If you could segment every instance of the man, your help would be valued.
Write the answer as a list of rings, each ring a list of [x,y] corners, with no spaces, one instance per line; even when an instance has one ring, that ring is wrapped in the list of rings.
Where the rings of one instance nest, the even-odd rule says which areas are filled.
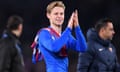
[[[108,18],[105,18],[100,20],[96,23],[95,28],[92,28],[88,30],[87,35],[88,42],[87,43],[87,52],[85,53],[81,53],[79,57],[79,61],[78,66],[79,64],[78,71],[79,72],[120,72],[119,69],[120,71],[117,59],[115,47],[114,47],[112,43],[111,45],[110,39],[111,41],[115,33],[113,25],[112,20]]]
[[[38,35],[39,41],[38,40],[39,44],[39,50],[41,50],[41,52],[44,58],[46,65],[46,71],[49,72],[68,72],[68,58],[67,51],[68,49],[72,49],[76,51],[83,52],[86,50],[86,42],[81,30],[79,26],[78,19],[77,11],[73,12],[69,21],[68,24],[67,28],[63,31],[63,34],[62,31],[62,25],[64,21],[64,16],[65,8],[64,4],[60,1],[53,1],[55,2],[51,2],[47,7],[47,13],[46,13],[48,20],[49,18],[50,23],[50,27],[41,29],[39,33],[39,37]],[[76,38],[76,40],[71,34],[71,32],[73,27],[75,28]]]
[[[18,36],[19,38],[22,32],[23,24],[22,26],[23,22],[23,21],[21,17],[15,15],[10,17],[9,18],[7,24],[7,28],[4,32],[2,37],[0,41],[0,72],[24,72],[24,65],[23,58],[21,50],[21,45],[18,39]]]

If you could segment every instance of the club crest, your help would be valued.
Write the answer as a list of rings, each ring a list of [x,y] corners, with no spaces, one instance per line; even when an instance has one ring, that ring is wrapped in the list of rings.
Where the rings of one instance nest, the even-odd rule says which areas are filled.
[[[109,48],[109,51],[112,52],[112,48]]]

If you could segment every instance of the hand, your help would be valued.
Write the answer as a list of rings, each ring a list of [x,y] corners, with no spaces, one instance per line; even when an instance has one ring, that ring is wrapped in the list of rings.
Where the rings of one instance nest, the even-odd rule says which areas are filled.
[[[73,24],[74,12],[73,12],[70,18],[68,23],[68,27],[72,29],[73,28]]]
[[[79,25],[78,16],[78,11],[76,10],[75,9],[73,21],[74,27],[77,27]]]

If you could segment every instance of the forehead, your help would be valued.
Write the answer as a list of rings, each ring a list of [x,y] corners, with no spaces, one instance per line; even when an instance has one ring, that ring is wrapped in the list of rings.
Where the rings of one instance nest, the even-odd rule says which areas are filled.
[[[55,7],[50,11],[53,12],[64,12],[64,8],[60,7]]]
[[[108,22],[106,27],[109,28],[113,28],[113,23],[109,22]]]

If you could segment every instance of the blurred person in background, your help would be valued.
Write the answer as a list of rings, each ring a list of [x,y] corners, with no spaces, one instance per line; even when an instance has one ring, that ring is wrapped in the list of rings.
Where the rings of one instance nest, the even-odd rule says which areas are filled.
[[[0,40],[0,72],[25,72],[24,69],[24,65],[23,56],[21,51],[21,47],[22,47],[20,42],[19,39],[20,36],[22,32],[23,28],[23,20],[20,16],[14,15],[12,17],[11,15],[8,19],[7,26],[6,24],[7,29],[3,32],[2,38]]]
[[[100,19],[96,24],[94,28],[90,28],[87,33],[87,48],[88,46],[87,51],[88,52],[82,53],[79,55],[78,66],[78,71],[76,72],[120,72],[120,68],[119,64],[117,60],[116,50],[114,46],[111,42],[112,39],[115,33],[113,25],[112,20],[108,18],[102,18],[104,19]]]

